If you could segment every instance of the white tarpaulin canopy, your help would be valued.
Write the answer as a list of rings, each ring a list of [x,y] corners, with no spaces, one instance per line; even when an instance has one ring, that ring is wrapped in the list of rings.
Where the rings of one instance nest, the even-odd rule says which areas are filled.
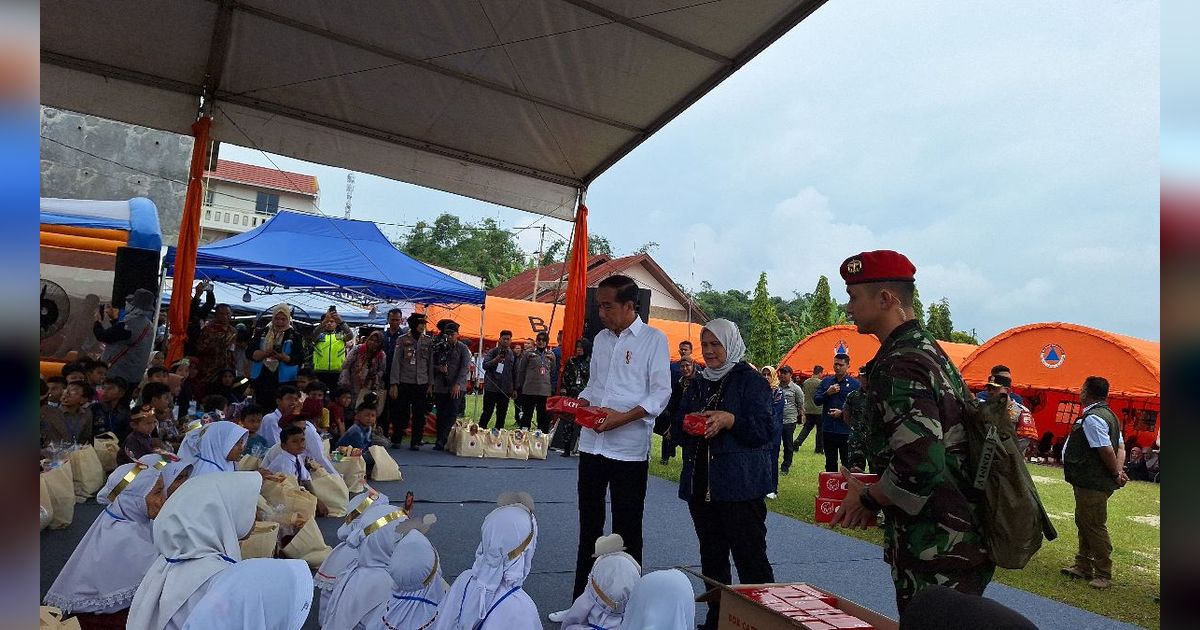
[[[394,3],[337,0],[41,0],[42,104],[189,135],[201,94],[211,98],[215,140],[378,175],[571,221],[577,194],[605,170],[823,4],[824,0],[409,0]]]

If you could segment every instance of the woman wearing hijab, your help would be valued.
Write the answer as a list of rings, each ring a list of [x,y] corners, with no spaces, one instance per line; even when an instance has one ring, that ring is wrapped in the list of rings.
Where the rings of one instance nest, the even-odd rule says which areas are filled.
[[[221,385],[222,372],[235,366],[232,350],[237,333],[232,320],[232,308],[227,304],[218,304],[214,311],[214,318],[202,327],[196,340],[196,356],[200,359],[195,379],[199,386],[194,393],[199,397],[212,393],[217,393]]]
[[[147,571],[134,597],[130,610],[128,627],[143,630],[180,629],[192,610],[207,592],[208,580],[240,561],[239,540],[249,535],[255,522],[257,502],[263,478],[256,472],[230,472],[205,475],[191,479],[177,490],[163,507],[153,524],[153,540],[159,555]]]
[[[391,595],[369,612],[365,626],[366,630],[423,630],[429,628],[437,617],[438,608],[448,589],[448,585],[442,577],[440,559],[432,545],[421,531],[413,530],[404,535],[393,552],[389,565],[393,586]]]
[[[587,590],[577,598],[562,620],[561,630],[615,630],[621,626],[630,592],[640,578],[641,565],[625,552],[622,538],[617,533],[601,537],[596,543],[596,560],[589,575]]]
[[[695,362],[689,357],[682,357],[678,363],[680,375],[678,380],[672,383],[672,394],[665,411],[656,421],[656,431],[662,435],[660,464],[666,465],[671,457],[675,456],[678,438],[667,430],[677,415],[681,417],[681,404],[683,392],[687,390],[691,382],[695,377],[697,372]],[[659,420],[665,421],[666,426],[660,427]]]
[[[218,628],[236,628],[260,630],[300,630],[308,617],[313,595],[313,580],[306,562],[302,560],[262,559],[248,559],[240,562],[212,577],[207,584],[205,594],[196,603],[182,626],[182,630],[210,630]]]
[[[62,609],[64,613],[76,614],[82,629],[125,628],[129,608],[142,577],[158,556],[152,537],[152,521],[162,506],[162,494],[152,492],[161,485],[160,471],[152,465],[136,462],[117,467],[97,495],[97,502],[105,507],[82,538],[47,593],[44,603]]]
[[[688,505],[699,542],[703,574],[728,585],[731,580],[731,553],[742,583],[767,583],[775,581],[766,550],[766,495],[774,491],[776,470],[772,456],[783,425],[772,416],[772,394],[768,381],[744,360],[746,347],[735,324],[723,318],[706,323],[701,333],[701,349],[707,368],[690,385],[681,400],[681,414],[674,418],[670,431],[684,449],[679,495]],[[683,416],[694,413],[706,416],[703,435],[695,436],[683,432]],[[717,627],[720,606],[710,602],[706,623],[700,627],[711,630]]]
[[[383,349],[384,341],[383,333],[377,330],[370,333],[365,342],[352,348],[347,355],[337,384],[348,389],[354,397],[354,407],[361,403],[366,395],[375,391],[378,395],[377,413],[381,413],[385,392],[383,380],[386,370],[386,355]]]
[[[276,389],[282,384],[295,385],[298,375],[299,367],[304,361],[304,343],[293,327],[290,308],[285,304],[280,304],[274,310],[271,321],[267,327],[256,333],[246,348],[246,357],[252,362],[250,374],[255,401],[274,401]]]
[[[687,577],[678,569],[668,569],[650,573],[641,578],[633,588],[626,605],[627,612],[620,626],[621,630],[670,630],[691,628],[696,616],[694,593]]]
[[[329,599],[338,577],[357,564],[359,547],[363,539],[353,534],[380,518],[393,511],[389,497],[370,489],[350,499],[348,506],[348,513],[337,532],[338,538],[341,542],[334,548],[318,569],[314,578],[315,585],[320,591],[318,614],[318,621],[323,624],[329,611]]]
[[[590,377],[590,367],[591,341],[581,337],[575,344],[575,355],[566,361],[561,384],[565,396],[577,398],[587,385]],[[580,432],[580,426],[574,422],[569,417],[559,423],[559,430],[564,432],[562,457],[570,457],[575,453]]]
[[[196,477],[214,472],[232,472],[236,470],[236,464],[240,459],[249,432],[243,427],[230,421],[217,421],[202,427],[198,445],[199,454],[194,464],[191,477]]]
[[[401,537],[409,531],[420,527],[427,528],[437,519],[431,515],[426,515],[423,520],[409,519],[405,510],[397,507],[390,512],[370,522],[363,528],[354,532],[351,537],[361,541],[356,565],[338,576],[328,601],[329,612],[325,615],[322,627],[338,630],[362,630],[369,620],[368,616],[374,608],[389,597],[392,580],[389,571],[389,563]]]
[[[458,576],[439,608],[432,630],[508,630],[540,628],[542,624],[535,603],[521,588],[530,572],[537,541],[537,523],[533,511],[533,502],[528,496],[514,497],[503,495],[498,506],[485,519],[481,529],[482,537],[473,566]]]

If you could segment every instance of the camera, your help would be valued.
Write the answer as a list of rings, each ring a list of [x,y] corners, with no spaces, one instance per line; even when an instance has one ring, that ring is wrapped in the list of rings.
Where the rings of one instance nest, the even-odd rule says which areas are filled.
[[[435,368],[444,368],[448,366],[450,355],[453,345],[448,335],[444,332],[440,332],[434,338],[432,344],[432,361]]]

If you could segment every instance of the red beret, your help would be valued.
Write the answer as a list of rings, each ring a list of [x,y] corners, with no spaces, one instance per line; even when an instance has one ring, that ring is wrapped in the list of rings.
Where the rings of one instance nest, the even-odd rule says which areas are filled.
[[[863,252],[850,257],[843,262],[840,269],[841,276],[847,285],[877,282],[915,282],[915,267],[909,259],[901,253],[890,250],[877,250],[868,252]]]

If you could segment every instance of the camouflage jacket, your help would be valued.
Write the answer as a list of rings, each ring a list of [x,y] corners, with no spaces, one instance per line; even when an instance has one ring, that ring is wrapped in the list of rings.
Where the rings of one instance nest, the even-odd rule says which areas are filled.
[[[848,421],[850,428],[850,434],[848,440],[848,457],[850,465],[863,471],[877,472],[883,468],[877,454],[882,451],[885,445],[877,431],[872,431],[872,426],[867,420],[867,395],[865,390],[859,389],[854,391],[847,395],[844,410],[844,416]]]
[[[901,325],[884,341],[873,362],[867,390],[866,415],[869,432],[879,437],[866,455],[882,464],[881,479],[876,485],[894,504],[884,509],[885,560],[899,570],[938,573],[963,571],[987,562],[975,501],[968,498],[969,484],[964,475],[967,458],[967,444],[962,422],[965,399],[969,394],[958,371],[934,339],[914,320]]]

